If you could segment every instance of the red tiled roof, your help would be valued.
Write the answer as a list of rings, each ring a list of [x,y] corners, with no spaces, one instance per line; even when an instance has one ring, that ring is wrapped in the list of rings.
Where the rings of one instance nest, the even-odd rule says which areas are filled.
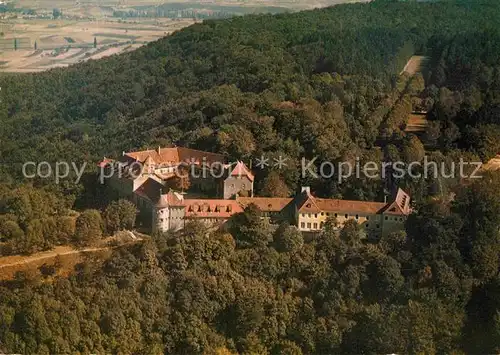
[[[210,199],[183,199],[181,194],[171,191],[169,193],[161,195],[157,206],[161,208],[169,206],[178,207],[184,207],[185,211],[185,216],[191,218],[230,218],[233,214],[243,212],[243,208],[234,200]]]
[[[170,206],[179,207],[180,207],[184,206],[183,201],[182,195],[172,191],[170,191],[166,194],[162,194],[156,206],[162,208]]]
[[[261,211],[266,212],[278,212],[284,209],[293,199],[291,198],[278,198],[256,197],[237,197],[236,200],[243,208],[246,208],[248,205],[253,204],[257,206]]]
[[[177,164],[181,162],[194,162],[201,163],[204,161],[209,164],[215,162],[224,162],[224,155],[219,154],[181,147],[174,147],[172,148],[159,148],[155,150],[150,150],[131,152],[125,153],[125,156],[137,161],[144,162],[148,159],[148,163],[161,164]]]
[[[411,213],[410,200],[410,196],[406,192],[401,189],[398,189],[397,193],[393,202],[388,205],[383,212],[384,214],[399,215],[407,215]]]
[[[228,218],[237,213],[243,212],[242,207],[234,200],[206,199],[190,199],[182,201],[185,208],[185,213],[186,217],[191,218]]]
[[[354,201],[352,200],[326,199],[319,199],[315,199],[317,205],[322,211],[331,212],[361,213],[372,214],[376,214],[381,212],[387,205],[387,204],[379,202]]]
[[[304,191],[295,197],[294,201],[296,205],[299,212],[304,213],[314,213],[321,212],[321,210],[317,205],[315,201],[315,199],[311,194],[306,191]]]
[[[254,176],[242,161],[238,161],[233,170],[231,171],[230,176],[245,176],[249,178],[249,180],[253,182],[254,180]]]
[[[115,160],[111,159],[104,157],[103,160],[98,163],[97,166],[102,168],[114,162],[114,161]]]
[[[295,198],[295,203],[299,212],[304,213],[333,212],[360,213],[370,214],[387,213],[400,215],[403,214],[409,214],[409,197],[401,188],[397,193],[395,201],[397,208],[393,210],[392,205],[380,202],[374,202],[347,200],[317,198],[305,191]]]

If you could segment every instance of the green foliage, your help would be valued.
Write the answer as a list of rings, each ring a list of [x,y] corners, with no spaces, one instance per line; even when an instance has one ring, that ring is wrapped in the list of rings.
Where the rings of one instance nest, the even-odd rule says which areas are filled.
[[[29,253],[49,249],[56,245],[65,244],[73,235],[73,230],[67,225],[71,225],[72,217],[68,217],[68,208],[69,202],[56,192],[27,185],[21,185],[15,188],[6,184],[5,192],[0,190],[0,240],[5,243],[1,253],[5,255],[13,253]]]
[[[274,243],[278,251],[283,252],[290,252],[299,250],[303,246],[304,240],[302,234],[297,227],[293,226],[286,225],[282,225],[275,233]]]
[[[231,233],[235,239],[238,247],[246,248],[251,247],[266,246],[271,239],[271,233],[269,223],[261,219],[261,211],[253,204],[252,204],[245,208],[244,212],[234,215],[229,221]]]
[[[281,225],[271,235],[255,207],[250,207],[236,218],[240,223],[231,227],[231,233],[211,232],[201,225],[191,224],[181,232],[155,237],[154,241],[119,248],[102,264],[91,259],[79,266],[75,274],[67,278],[54,276],[55,268],[45,265],[40,269],[52,283],[41,283],[27,274],[12,281],[0,283],[0,345],[7,351],[22,351],[38,353],[72,352],[129,353],[291,353],[458,353],[462,352],[491,353],[498,347],[499,279],[489,271],[492,261],[486,254],[474,254],[475,246],[487,242],[498,233],[498,180],[493,175],[488,183],[481,181],[465,188],[451,208],[439,202],[423,204],[408,223],[408,233],[395,233],[373,242],[365,239],[358,223],[352,222],[337,230],[335,221],[320,235],[306,243],[296,227]],[[96,210],[86,210],[76,220],[76,236],[92,227],[96,232],[87,238],[100,234],[100,216]],[[481,220],[477,236],[471,236],[471,223],[477,222]],[[37,231],[44,229],[36,219],[32,224]],[[10,222],[5,230],[18,230]],[[479,205],[475,196],[486,201]],[[273,243],[262,242],[272,236]]]
[[[290,190],[277,171],[271,171],[262,181],[261,186],[262,184],[262,188],[260,191],[260,196],[275,197],[290,197]]]
[[[82,246],[91,245],[95,243],[102,238],[103,230],[103,221],[101,215],[99,211],[90,209],[91,210],[86,210],[81,213],[76,220],[75,231],[74,239],[75,243]]]
[[[122,199],[117,201],[112,202],[106,209],[103,216],[107,231],[111,235],[118,231],[126,229],[132,229],[135,223],[136,215],[136,208],[134,204],[127,200]]]
[[[31,186],[22,184],[21,168],[24,161],[93,161],[136,148],[176,144],[225,153],[230,158],[287,157],[289,166],[278,173],[262,174],[261,194],[287,196],[299,186],[309,184],[323,196],[382,201],[386,188],[404,184],[412,194],[415,211],[406,224],[406,232],[385,236],[379,241],[367,241],[363,227],[352,221],[342,227],[329,218],[324,231],[309,243],[292,225],[274,229],[260,218],[260,211],[253,205],[231,219],[228,233],[212,233],[199,225],[190,225],[183,232],[156,237],[154,242],[120,248],[102,265],[92,261],[84,262],[70,278],[55,277],[51,282],[42,282],[26,272],[0,286],[0,349],[5,352],[38,353],[187,353],[191,354],[268,353],[496,353],[499,345],[500,182],[494,174],[467,186],[435,179],[398,180],[348,179],[339,185],[335,180],[313,179],[304,182],[297,172],[301,158],[337,161],[421,161],[430,143],[436,158],[446,162],[462,157],[489,159],[499,151],[500,46],[498,0],[425,2],[377,1],[276,16],[251,16],[199,23],[127,54],[34,75],[5,74],[1,76],[2,98],[0,105],[0,176],[7,182],[0,185],[0,238],[2,253],[31,253],[72,241],[79,245],[92,245],[102,237],[104,224],[108,233],[134,226],[135,210],[127,201],[110,203],[89,170],[80,185],[66,182],[57,186],[37,179]],[[431,122],[423,142],[403,131],[412,109],[428,110]],[[398,75],[409,58],[416,53],[429,57],[421,76]],[[75,220],[68,211],[75,204],[81,212]],[[449,191],[456,191],[453,204],[446,198]],[[105,208],[104,221],[99,211],[87,208]],[[54,271],[44,266],[47,276]]]

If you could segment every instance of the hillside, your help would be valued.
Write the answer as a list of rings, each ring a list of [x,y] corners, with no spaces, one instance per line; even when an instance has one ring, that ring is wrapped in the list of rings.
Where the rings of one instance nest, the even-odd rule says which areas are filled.
[[[319,197],[383,202],[389,191],[399,187],[410,193],[412,211],[403,230],[370,240],[355,219],[340,227],[333,217],[317,235],[306,237],[294,226],[284,224],[271,228],[254,206],[234,216],[226,231],[211,231],[199,224],[188,224],[183,231],[153,234],[147,242],[116,249],[101,262],[81,259],[72,273],[35,276],[23,271],[0,283],[0,349],[13,353],[262,354],[425,354],[498,353],[500,349],[500,174],[491,170],[475,180],[457,174],[457,162],[486,162],[500,153],[500,2],[491,0],[426,2],[377,0],[366,4],[351,4],[290,14],[256,15],[199,23],[129,53],[37,74],[0,76],[0,253],[4,255],[40,253],[66,244],[89,248],[118,231],[136,226],[136,208],[130,201],[117,199],[98,181],[96,164],[103,156],[118,157],[122,152],[175,144],[219,153],[248,162],[261,156],[287,158],[288,165],[282,169],[254,169],[257,196],[289,196],[306,185]],[[320,162],[405,163],[408,175],[383,177],[352,176],[343,179],[301,176],[301,158]],[[28,161],[87,163],[84,176],[76,182],[74,172],[64,179],[22,177],[22,164]],[[429,175],[421,164],[428,158],[442,169]],[[425,70],[417,69],[411,58],[425,58]],[[416,112],[421,124],[414,129]]]
[[[425,4],[410,3],[349,5],[288,15],[272,16],[251,16],[195,25],[126,55],[74,66],[66,70],[55,70],[38,75],[1,75],[2,98],[0,119],[2,124],[0,156],[4,163],[20,162],[29,159],[96,159],[105,155],[118,154],[133,147],[154,146],[174,142],[214,148],[212,142],[202,142],[226,124],[224,117],[258,114],[253,120],[268,116],[276,117],[272,130],[280,136],[275,145],[294,136],[283,131],[273,103],[288,100],[315,99],[324,103],[336,85],[341,89],[334,96],[341,101],[346,117],[354,116],[350,127],[363,121],[355,111],[357,105],[363,106],[363,117],[374,112],[394,85],[394,74],[399,73],[413,53],[430,54],[435,62],[441,61],[453,33],[474,33],[467,38],[478,40],[472,46],[481,47],[482,33],[498,21],[498,3],[489,1],[458,4],[449,3]],[[222,99],[229,102],[211,108],[210,101]],[[257,133],[244,125],[254,138]],[[374,140],[368,139],[364,145],[371,146]],[[341,77],[328,77],[337,72]],[[248,155],[255,152],[243,152],[239,155]],[[234,112],[236,103],[240,112]]]

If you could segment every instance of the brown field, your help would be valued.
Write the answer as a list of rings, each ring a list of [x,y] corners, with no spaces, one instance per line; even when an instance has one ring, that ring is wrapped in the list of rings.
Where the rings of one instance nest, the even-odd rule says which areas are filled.
[[[237,6],[276,6],[299,10],[330,6],[343,3],[368,2],[372,0],[134,0],[126,2],[122,0],[107,0],[103,1],[97,0],[82,0],[78,1],[56,0],[18,0],[17,3],[21,6],[32,8],[60,8],[74,11],[80,8],[85,8],[85,11],[89,13],[95,12],[100,13],[101,10],[95,10],[103,6],[121,7],[143,5],[158,5],[166,3],[196,3]]]
[[[29,38],[31,42],[31,49],[25,48],[14,50],[4,50],[0,52],[0,71],[9,72],[35,72],[42,71],[57,67],[62,67],[92,59],[97,59],[135,49],[148,42],[154,41],[195,22],[191,20],[180,21],[165,19],[159,21],[150,19],[140,22],[136,19],[132,21],[102,20],[103,21],[25,20],[9,20],[8,24],[0,24],[0,28],[3,29],[4,35],[3,39]],[[97,48],[93,48],[94,38],[97,38]],[[37,46],[35,51],[35,41]]]

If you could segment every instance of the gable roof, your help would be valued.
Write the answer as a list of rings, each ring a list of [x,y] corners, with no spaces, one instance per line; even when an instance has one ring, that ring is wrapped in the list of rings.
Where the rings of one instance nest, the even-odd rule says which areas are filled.
[[[316,198],[307,190],[305,190],[293,200],[297,207],[298,213],[308,213],[331,212],[350,213],[375,214],[382,213],[387,206],[387,203],[348,200]]]
[[[244,176],[248,177],[249,180],[253,182],[254,180],[254,176],[242,161],[238,161],[235,166],[231,171],[229,175],[230,176]]]
[[[157,204],[161,201],[163,185],[157,181],[151,178],[147,178],[141,186],[136,189],[134,193],[150,201],[155,204]]]
[[[234,200],[208,199],[188,199],[183,201],[183,205],[185,206],[185,216],[189,218],[229,218],[234,214],[243,212],[243,208]]]
[[[278,198],[256,197],[237,197],[236,200],[243,208],[246,208],[248,205],[253,204],[257,206],[261,211],[266,212],[278,212],[284,209],[293,199],[291,198]]]
[[[181,147],[163,148],[159,147],[157,150],[149,150],[130,152],[123,154],[128,160],[132,160],[150,164],[156,164],[175,165],[181,162],[191,162],[200,164],[203,162],[210,164],[216,162],[224,163],[224,155],[194,149]]]
[[[316,203],[321,210],[327,212],[337,212],[356,213],[375,214],[379,213],[386,207],[386,203],[376,202],[359,201],[351,200],[327,199],[316,199]]]
[[[171,190],[169,192],[160,196],[156,205],[159,208],[171,207],[184,208],[185,213],[185,217],[192,218],[230,218],[233,214],[243,212],[243,208],[234,200],[210,199],[184,199],[182,195]]]
[[[384,214],[395,215],[407,215],[411,213],[410,200],[410,196],[406,192],[399,188],[398,189],[396,195],[393,202],[387,205],[383,212]]]
[[[316,199],[312,196],[308,190],[306,192],[306,190],[301,192],[301,193],[297,195],[293,202],[297,205],[297,210],[301,213],[316,213],[321,212],[321,210],[316,203]]]

